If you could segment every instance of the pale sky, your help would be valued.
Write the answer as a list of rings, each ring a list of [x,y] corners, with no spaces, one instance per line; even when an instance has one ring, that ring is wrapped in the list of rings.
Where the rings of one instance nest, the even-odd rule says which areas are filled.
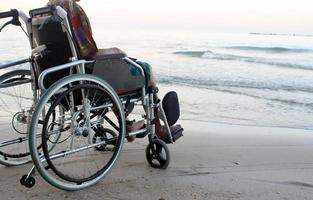
[[[113,0],[81,0],[80,3],[87,13],[94,29],[99,26],[110,28],[158,29],[201,30],[216,32],[264,32],[287,33],[313,34],[313,0],[179,0],[157,0],[153,1],[145,0],[127,0],[123,1]],[[14,0],[6,1],[2,0],[0,7],[0,11],[5,11],[11,8],[15,8],[26,11],[44,5],[46,1],[42,0]]]

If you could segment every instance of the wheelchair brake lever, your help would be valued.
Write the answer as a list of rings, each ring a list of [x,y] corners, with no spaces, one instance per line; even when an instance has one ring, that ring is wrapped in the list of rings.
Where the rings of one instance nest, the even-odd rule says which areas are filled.
[[[11,20],[7,22],[0,28],[0,32],[8,25],[12,23],[12,20]]]
[[[11,19],[13,20],[11,20],[7,22],[0,28],[0,33],[7,25],[11,24],[17,26],[21,26],[21,22],[20,24],[19,20]]]
[[[15,9],[11,10],[12,13],[13,11],[13,19],[7,22],[0,28],[0,33],[7,25],[11,24],[16,26],[20,26],[22,25],[20,21],[19,20],[19,14],[17,10]]]
[[[10,22],[12,23],[10,24],[17,26],[21,26],[22,25],[20,21],[19,20],[19,12],[15,9],[14,9],[10,11],[14,13],[13,18]]]

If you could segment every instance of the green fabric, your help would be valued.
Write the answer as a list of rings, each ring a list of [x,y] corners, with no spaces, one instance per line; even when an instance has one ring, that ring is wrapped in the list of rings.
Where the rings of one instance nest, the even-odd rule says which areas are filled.
[[[145,84],[146,88],[148,88],[149,80],[150,80],[152,71],[151,68],[150,64],[146,63],[147,62],[139,61],[137,59],[136,63],[138,64],[143,68],[145,76]],[[128,67],[132,75],[137,76],[141,74],[139,69],[133,65],[132,64],[128,64]]]

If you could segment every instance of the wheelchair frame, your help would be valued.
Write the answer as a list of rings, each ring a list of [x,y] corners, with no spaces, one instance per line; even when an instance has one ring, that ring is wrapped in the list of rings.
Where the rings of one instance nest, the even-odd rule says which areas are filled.
[[[58,6],[56,9],[58,16],[62,18],[63,25],[66,30],[68,40],[73,57],[70,58],[70,62],[68,63],[52,67],[45,70],[38,76],[38,84],[39,90],[43,94],[39,99],[35,90],[34,92],[34,107],[36,103],[35,111],[32,114],[32,120],[29,124],[29,145],[31,156],[35,166],[30,171],[28,174],[23,176],[20,182],[27,187],[32,187],[35,183],[33,176],[36,167],[37,170],[45,180],[59,189],[68,190],[79,190],[93,185],[102,179],[110,171],[118,157],[120,150],[120,148],[112,166],[105,173],[94,180],[85,184],[65,184],[52,179],[46,172],[46,167],[43,163],[47,161],[39,150],[36,145],[37,136],[34,130],[37,122],[33,119],[33,114],[38,117],[42,108],[42,104],[49,93],[59,87],[62,81],[71,82],[71,76],[63,78],[61,81],[55,83],[47,89],[44,84],[45,79],[49,74],[66,69],[70,69],[70,75],[79,79],[80,83],[85,82],[84,77],[91,82],[93,78],[99,84],[104,87],[111,93],[113,97],[117,97],[119,102],[120,107],[119,109],[121,113],[124,113],[122,117],[123,128],[121,133],[123,138],[129,136],[135,136],[139,134],[147,133],[149,140],[149,144],[147,148],[152,148],[152,153],[155,153],[154,144],[156,144],[164,148],[168,158],[168,162],[161,166],[153,165],[149,162],[152,167],[161,168],[166,169],[169,163],[169,152],[164,142],[158,139],[155,133],[155,126],[154,122],[155,116],[154,109],[157,108],[159,110],[160,118],[163,122],[169,137],[171,143],[173,143],[173,137],[170,130],[162,104],[159,99],[154,99],[154,94],[158,92],[157,88],[150,88],[147,93],[145,87],[141,87],[141,97],[139,98],[128,100],[118,96],[115,92],[104,80],[100,80],[97,76],[86,74],[85,65],[90,63],[94,63],[95,60],[88,61],[79,59],[74,42],[70,24],[65,10]],[[126,123],[124,109],[125,104],[131,102],[133,103],[141,101],[145,111],[146,127],[126,134],[125,127]],[[40,55],[45,48],[44,46],[40,46],[33,49],[31,58],[0,66],[0,69],[2,69],[28,62],[31,62],[32,66],[32,80],[36,81],[35,73],[33,72],[34,64],[33,57]],[[23,12],[19,12],[19,16],[22,18],[26,25],[28,34],[32,33],[31,20]],[[120,59],[131,64],[140,70],[141,75],[145,77],[143,68],[131,59],[126,56]],[[72,152],[73,153],[84,150],[86,148],[93,148],[102,143],[96,143],[83,148],[78,149]],[[55,159],[63,156],[67,153],[63,153],[53,156],[48,159]],[[92,131],[90,125],[87,131]],[[61,91],[54,91],[57,95]],[[74,75],[75,69],[78,75]],[[86,102],[84,98],[82,102]],[[87,103],[83,106],[87,107]],[[41,109],[37,110],[41,105]],[[37,84],[34,82],[33,86]],[[29,38],[31,43],[31,38]],[[123,144],[121,144],[122,149]]]

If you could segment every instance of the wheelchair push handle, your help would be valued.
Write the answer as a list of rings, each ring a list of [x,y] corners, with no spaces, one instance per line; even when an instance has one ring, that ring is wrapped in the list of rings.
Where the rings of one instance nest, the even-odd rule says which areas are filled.
[[[12,11],[2,12],[0,14],[0,19],[3,18],[13,17],[13,19],[7,22],[0,28],[0,33],[3,29],[3,28],[10,24],[18,26],[21,26],[21,24],[19,20],[19,14],[18,10],[14,9],[10,10]]]
[[[10,17],[17,18],[18,16],[19,15],[17,10],[15,9],[11,9],[10,11],[4,12],[0,12],[0,18],[6,18]]]
[[[0,14],[0,18],[3,18],[12,17],[13,15],[12,11],[7,11],[9,12],[1,12]]]

